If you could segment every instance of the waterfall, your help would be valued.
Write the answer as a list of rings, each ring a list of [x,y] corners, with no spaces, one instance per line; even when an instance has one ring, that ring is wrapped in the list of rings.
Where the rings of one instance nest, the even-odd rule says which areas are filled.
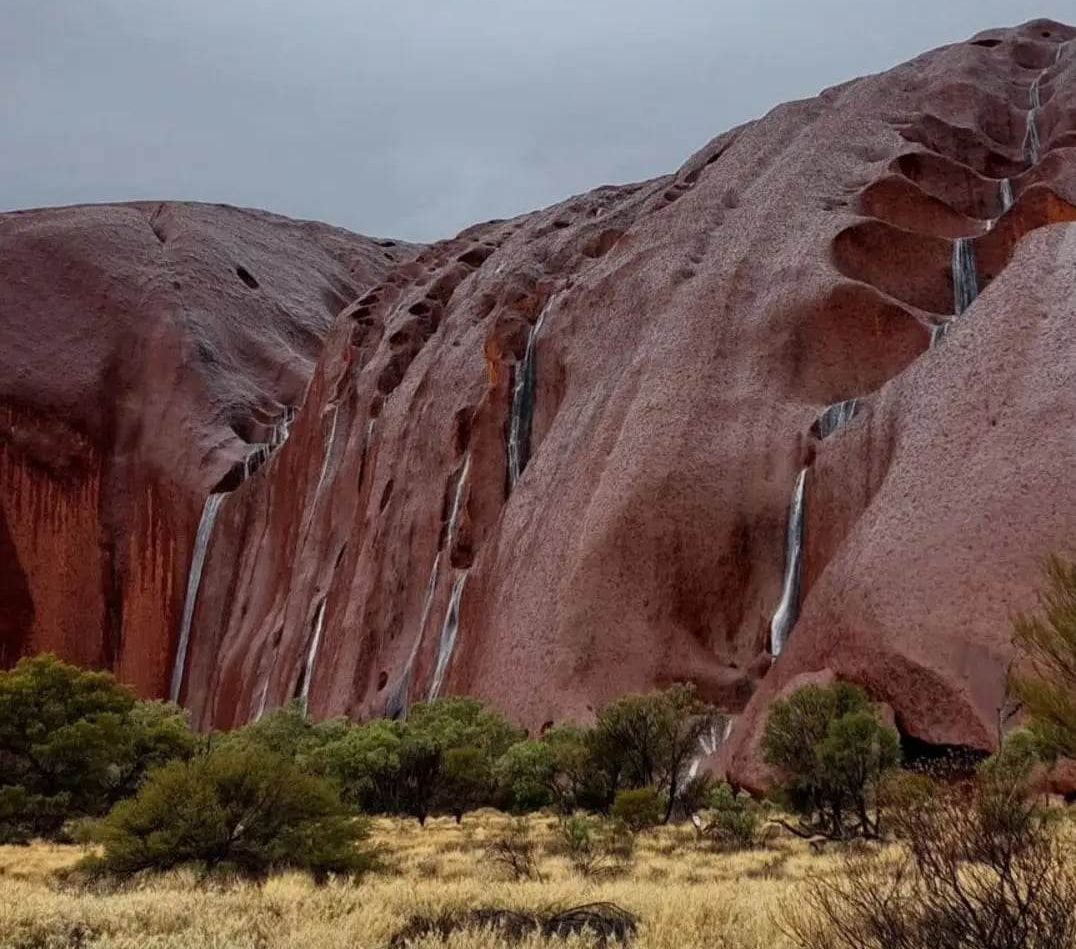
[[[931,332],[930,347],[933,348],[940,344],[947,336],[951,327],[951,321],[945,321],[931,327]]]
[[[437,699],[453,653],[459,626],[459,616],[460,602],[469,570],[458,570],[455,576],[451,596],[441,632],[437,660],[428,695],[429,700]]]
[[[401,678],[388,702],[387,709],[391,717],[403,717],[407,713],[409,687],[414,665],[424,639],[440,575],[440,569],[446,550],[451,558],[451,547],[455,538],[468,482],[472,455],[468,453],[458,479],[443,542],[436,555],[427,584],[418,631]],[[457,571],[449,606],[442,628],[438,657],[430,697],[434,698],[441,685],[454,646],[458,621],[458,603],[467,570]]]
[[[735,720],[735,716],[720,714],[715,717],[708,730],[699,738],[699,753],[690,762],[687,773],[689,779],[695,778],[704,758],[714,756],[729,737]]]
[[[245,456],[243,463],[243,480],[245,481],[267,461],[275,451],[285,443],[290,433],[290,428],[295,416],[295,409],[291,406],[284,406],[283,412],[278,422],[273,425],[268,442],[255,443],[251,446],[253,450]]]
[[[952,255],[952,277],[954,289],[954,313],[959,317],[973,302],[979,294],[976,256],[972,242],[966,238],[958,238],[954,241]]]
[[[313,623],[313,637],[307,655],[300,687],[300,699],[302,710],[306,712],[314,669],[322,634],[326,609],[326,598],[322,598],[317,606]]]
[[[799,474],[795,484],[789,514],[787,529],[785,571],[780,601],[771,621],[771,653],[775,656],[780,654],[798,616],[802,551],[804,528],[804,501],[807,472],[805,467]]]
[[[266,708],[270,675],[267,674],[260,690],[258,700],[253,718],[254,722],[260,720],[264,714]]]
[[[531,429],[536,395],[536,351],[538,339],[554,298],[550,298],[529,333],[522,362],[517,367],[510,410],[508,446],[508,469],[510,489],[514,487],[529,461]]]
[[[1007,178],[1001,180],[1000,185],[1000,194],[1003,214],[1011,208],[1014,202],[1014,197],[1011,179]]]
[[[318,499],[329,469],[335,438],[339,413],[339,403],[332,406],[332,419],[329,434],[325,445],[323,461],[313,497],[311,517],[317,505]]]
[[[859,398],[852,398],[829,406],[817,420],[818,437],[824,439],[852,420],[859,410],[860,402]]]
[[[1029,110],[1027,118],[1027,128],[1024,147],[1029,163],[1033,165],[1038,163],[1040,150],[1040,141],[1037,122],[1037,113],[1041,106],[1040,84],[1041,78],[1041,73],[1031,85],[1029,93]]]
[[[446,544],[450,547],[455,536],[459,518],[462,508],[462,503],[468,482],[471,463],[471,456],[469,452],[465,459],[464,465],[458,480],[447,526]]]
[[[170,692],[170,701],[178,703],[184,678],[190,633],[200,582],[209,545],[218,511],[225,496],[222,492],[208,495],[204,504],[197,532],[189,570],[177,648],[172,674]]]

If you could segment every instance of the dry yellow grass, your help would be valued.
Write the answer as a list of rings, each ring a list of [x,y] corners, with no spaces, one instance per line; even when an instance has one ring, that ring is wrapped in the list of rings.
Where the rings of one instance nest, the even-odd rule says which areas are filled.
[[[492,812],[468,816],[460,826],[447,819],[432,820],[422,829],[413,821],[381,820],[375,826],[386,869],[356,884],[335,883],[320,888],[299,874],[276,877],[263,886],[242,885],[224,889],[198,887],[192,878],[178,873],[118,894],[99,894],[63,888],[52,875],[80,857],[77,848],[39,845],[28,848],[0,847],[0,946],[27,949],[320,949],[378,949],[411,915],[464,907],[495,906],[531,910],[610,899],[638,915],[642,924],[634,945],[641,949],[789,949],[773,915],[782,900],[794,898],[807,873],[835,866],[838,857],[813,855],[800,842],[781,839],[758,851],[734,855],[716,854],[696,842],[691,827],[665,828],[640,836],[633,868],[620,878],[593,881],[576,875],[562,857],[544,855],[540,864],[545,882],[510,882],[483,857],[489,840],[503,831],[509,818]],[[501,944],[491,933],[463,933],[444,943],[429,940],[416,943],[416,949],[435,946],[453,949],[490,949]],[[524,949],[552,946],[574,949],[590,944],[585,940],[533,940]],[[554,825],[547,817],[533,820],[537,840],[549,839]]]

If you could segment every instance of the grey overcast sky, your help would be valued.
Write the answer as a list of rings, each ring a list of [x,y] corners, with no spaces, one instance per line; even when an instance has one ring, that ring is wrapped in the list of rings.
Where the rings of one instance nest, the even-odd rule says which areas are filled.
[[[709,138],[788,99],[805,97],[839,81],[887,68],[930,48],[1039,16],[1076,20],[1074,0],[645,0],[1,0],[0,13],[0,209],[147,198],[219,201],[318,219],[374,235],[421,239],[448,236],[473,222],[534,209],[601,184],[637,180],[671,171]]]

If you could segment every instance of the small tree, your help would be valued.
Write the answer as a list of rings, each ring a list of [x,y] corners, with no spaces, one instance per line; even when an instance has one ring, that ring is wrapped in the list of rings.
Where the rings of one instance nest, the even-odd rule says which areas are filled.
[[[404,726],[401,722],[379,719],[360,726],[345,729],[337,738],[312,751],[310,760],[313,770],[330,778],[336,783],[344,800],[369,813],[397,813],[401,810],[400,781],[404,735]]]
[[[443,771],[438,791],[437,809],[454,816],[458,824],[467,812],[489,805],[493,801],[494,789],[493,771],[488,756],[479,749],[472,747],[449,748],[443,755]]]
[[[190,761],[168,763],[151,774],[135,798],[118,803],[106,817],[82,826],[79,839],[103,847],[103,854],[86,857],[81,867],[89,873],[126,877],[145,871],[160,871],[191,864],[207,872],[224,869],[259,879],[275,869],[306,869],[321,878],[330,873],[354,875],[370,867],[372,856],[358,847],[368,836],[368,823],[342,804],[333,786],[324,780],[305,773],[288,759],[259,748],[217,748]]]
[[[593,760],[608,775],[608,789],[612,798],[622,788],[658,787],[666,796],[665,822],[670,819],[693,758],[697,756],[701,738],[714,726],[716,710],[696,699],[692,686],[677,684],[664,691],[641,695],[626,695],[607,706],[599,713],[592,743]]]
[[[1054,556],[1047,562],[1046,588],[1040,595],[1039,613],[1021,616],[1014,622],[1015,642],[1029,660],[1025,674],[1014,674],[1011,682],[1012,690],[1030,714],[1033,729],[1043,747],[1052,753],[1076,759],[1076,564]]]
[[[807,686],[772,707],[763,735],[762,748],[765,761],[784,772],[782,790],[787,804],[800,814],[804,826],[797,831],[803,835],[820,834],[840,839],[854,833],[873,838],[880,832],[876,793],[881,779],[900,763],[899,739],[895,731],[878,723],[866,694],[859,688],[841,682],[827,687]]]
[[[557,772],[555,750],[544,741],[526,740],[513,744],[498,760],[495,767],[495,775],[503,802],[510,809],[516,812],[534,811],[553,803]]]

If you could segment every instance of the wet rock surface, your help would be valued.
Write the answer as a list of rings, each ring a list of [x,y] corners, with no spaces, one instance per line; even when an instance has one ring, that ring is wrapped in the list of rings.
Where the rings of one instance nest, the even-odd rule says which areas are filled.
[[[937,50],[888,72],[840,85],[715,138],[673,175],[636,185],[602,188],[537,213],[480,225],[396,262],[336,317],[287,438],[219,504],[194,607],[179,693],[201,727],[236,725],[297,696],[315,716],[397,714],[432,692],[476,694],[537,732],[549,722],[584,718],[617,694],[685,680],[737,719],[716,763],[742,784],[763,785],[757,738],[769,704],[797,683],[840,677],[865,685],[916,747],[991,748],[1010,652],[1010,615],[1033,605],[1043,555],[1072,551],[1076,435],[1076,29],[1040,20]],[[806,467],[799,590],[781,655],[772,657],[771,622],[783,594],[790,501]],[[173,595],[181,595],[198,508],[190,508],[181,553],[172,552]],[[69,465],[92,464],[94,440],[68,445]],[[71,531],[95,529],[79,503],[70,502]],[[233,273],[236,291],[259,292]]]
[[[0,214],[0,599],[0,663],[9,664],[22,654],[51,650],[80,663],[113,669],[147,695],[166,695],[195,529],[206,493],[272,439],[274,430],[303,394],[333,319],[357,294],[417,248],[384,245],[325,225],[223,206],[159,202],[58,208]]]

